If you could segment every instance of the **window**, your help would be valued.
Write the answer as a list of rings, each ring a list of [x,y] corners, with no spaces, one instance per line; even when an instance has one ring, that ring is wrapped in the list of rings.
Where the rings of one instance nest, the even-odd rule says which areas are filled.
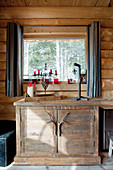
[[[52,69],[52,71],[54,74],[56,69],[58,74],[57,77],[60,81],[66,81],[71,78],[75,81],[77,79],[77,75],[75,76],[73,72],[73,64],[76,62],[80,64],[81,66],[81,73],[84,74],[86,73],[86,49],[85,38],[67,38],[63,39],[48,39],[28,40],[24,40],[24,79],[31,79],[35,77],[33,75],[35,70],[37,74],[39,69],[42,73],[44,72],[45,64],[46,62],[47,64],[47,71],[49,74],[49,70]]]

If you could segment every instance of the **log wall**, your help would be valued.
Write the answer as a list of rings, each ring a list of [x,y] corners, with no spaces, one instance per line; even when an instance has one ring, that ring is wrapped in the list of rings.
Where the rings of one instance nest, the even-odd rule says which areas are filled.
[[[85,26],[89,24],[93,21],[101,21],[101,69],[102,91],[102,98],[113,98],[113,15],[113,9],[112,7],[108,8],[104,7],[99,8],[95,7],[95,8],[91,7],[87,8],[88,7],[72,7],[64,8],[66,7],[59,8],[55,7],[47,8],[26,7],[18,8],[19,7],[12,8],[8,7],[10,8],[0,8],[0,119],[13,120],[15,119],[15,109],[13,105],[13,102],[23,97],[6,97],[5,90],[6,65],[6,50],[7,28],[7,22],[16,22],[18,21],[21,25],[29,27],[25,27],[24,33],[25,39],[26,37],[26,32],[29,31],[30,26],[34,32],[34,26],[53,25],[80,25]],[[61,94],[72,96],[76,94],[77,96],[77,86],[70,85],[66,86],[64,84],[64,87],[60,86],[55,86],[56,89],[55,90]],[[86,93],[86,85],[82,85],[82,93],[85,97]],[[49,92],[53,93],[54,89],[54,87],[49,88]],[[24,91],[26,91],[26,84],[24,84]],[[41,92],[41,88],[38,88],[39,92]]]

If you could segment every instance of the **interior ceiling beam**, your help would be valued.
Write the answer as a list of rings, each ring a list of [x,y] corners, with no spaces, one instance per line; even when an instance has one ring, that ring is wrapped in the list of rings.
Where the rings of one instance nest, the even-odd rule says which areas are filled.
[[[113,7],[14,7],[0,7],[0,18],[3,19],[8,19],[31,18],[78,18],[82,19],[88,18],[97,19],[95,18],[102,19],[113,19]]]

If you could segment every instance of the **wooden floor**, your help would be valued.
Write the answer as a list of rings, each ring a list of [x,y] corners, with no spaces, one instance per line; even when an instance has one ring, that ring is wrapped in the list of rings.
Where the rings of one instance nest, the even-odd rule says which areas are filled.
[[[107,155],[107,153],[100,155],[103,157],[102,162],[102,164],[101,165],[91,166],[14,166],[13,163],[10,165],[6,167],[0,167],[0,170],[113,170],[113,154],[111,158],[110,159]]]

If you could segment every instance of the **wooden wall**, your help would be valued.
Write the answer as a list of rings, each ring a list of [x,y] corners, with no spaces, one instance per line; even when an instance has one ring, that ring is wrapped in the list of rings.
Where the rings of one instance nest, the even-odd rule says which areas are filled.
[[[108,8],[104,7],[100,8],[94,7],[88,7],[90,8],[84,7],[67,7],[69,8],[61,7],[44,7],[46,8],[40,7],[24,7],[20,8],[16,7],[14,8],[11,7],[7,8],[0,8],[0,119],[13,120],[15,119],[15,109],[13,105],[13,102],[23,97],[6,97],[5,94],[5,87],[6,65],[6,39],[7,26],[7,22],[16,22],[18,21],[21,25],[26,26],[25,29],[27,32],[30,27],[41,25],[39,26],[46,25],[87,25],[91,23],[93,21],[101,21],[101,63],[102,69],[101,67],[102,83],[102,97],[107,98],[113,98],[113,15],[113,9],[112,7]],[[67,86],[67,87],[62,85],[60,86],[57,85],[47,89],[52,92],[56,87],[56,92],[60,91],[60,94],[65,94],[69,95],[73,96],[71,94],[77,95],[77,87],[76,87],[72,85]],[[82,94],[86,96],[86,85],[82,85]],[[26,84],[24,84],[24,91],[26,91]],[[26,34],[23,35],[26,36]]]

